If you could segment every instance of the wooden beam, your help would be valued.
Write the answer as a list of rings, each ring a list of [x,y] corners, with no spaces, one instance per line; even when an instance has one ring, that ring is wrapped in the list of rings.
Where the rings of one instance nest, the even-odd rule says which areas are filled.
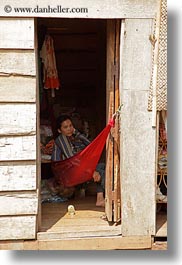
[[[137,236],[129,237],[115,236],[110,237],[92,237],[80,238],[59,240],[36,240],[12,241],[0,241],[0,249],[3,250],[134,250],[151,249],[152,245],[152,241],[150,236],[141,236],[143,237]]]
[[[140,237],[134,237],[126,238],[119,236],[117,237],[108,237],[104,238],[100,237],[96,238],[88,238],[72,239],[71,241],[67,239],[65,240],[56,240],[39,241],[38,243],[39,249],[46,250],[50,249],[51,250],[61,250],[59,249],[66,250],[98,250],[129,249],[135,249],[150,248],[151,246],[151,238],[149,237],[142,238]]]
[[[101,250],[132,249],[136,249],[151,248],[151,238],[149,237],[134,237],[126,238],[119,236],[115,236],[117,237],[110,237],[84,238],[59,240],[45,240],[38,241],[38,248],[42,250],[49,250],[47,249],[54,250]]]
[[[13,241],[5,240],[1,240],[0,243],[0,250],[23,250],[24,244],[23,245],[24,241],[22,240],[17,240]]]

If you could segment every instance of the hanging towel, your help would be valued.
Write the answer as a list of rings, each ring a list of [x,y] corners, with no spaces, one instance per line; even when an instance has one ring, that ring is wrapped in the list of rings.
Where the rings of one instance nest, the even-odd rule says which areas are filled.
[[[51,36],[50,35],[46,35],[45,38],[43,45],[40,52],[40,56],[42,60],[43,66],[44,64],[43,71],[43,76],[44,88],[46,89],[50,89],[52,90],[52,94],[53,98],[55,96],[55,92],[54,89],[59,89],[60,84],[59,80],[56,66],[56,62],[54,50],[53,40]]]

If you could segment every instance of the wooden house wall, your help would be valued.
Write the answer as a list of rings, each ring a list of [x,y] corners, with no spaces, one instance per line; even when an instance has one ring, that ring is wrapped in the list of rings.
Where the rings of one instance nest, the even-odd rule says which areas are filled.
[[[36,218],[38,206],[38,201],[36,171],[36,154],[37,150],[36,145],[36,79],[34,39],[34,19],[24,18],[19,19],[13,18],[1,18],[0,21],[0,239],[33,239],[36,235]]]
[[[124,236],[153,234],[155,227],[155,154],[156,132],[151,125],[151,113],[147,111],[147,98],[151,72],[152,48],[148,37],[153,31],[153,19],[156,14],[156,6],[157,0],[143,1],[138,0],[132,1],[128,0],[114,1],[105,1],[103,6],[103,1],[87,1],[79,0],[76,5],[89,7],[89,14],[66,14],[52,13],[48,16],[55,17],[126,18],[123,32],[121,36],[121,61],[120,82],[121,100],[123,104],[121,119],[121,169],[122,187],[121,191],[122,199],[122,232]],[[34,32],[34,19],[28,18],[22,18],[22,13],[5,13],[4,8],[6,1],[2,0],[0,4],[0,16],[16,16],[20,18],[0,18],[0,102],[1,113],[0,128],[0,202],[0,239],[18,239],[23,238],[30,239],[35,237],[36,229],[36,217],[38,205],[37,201],[36,158],[37,151],[36,146],[36,86],[35,67]],[[31,7],[38,4],[43,7],[51,3],[43,0],[32,1],[26,4]],[[25,6],[25,1],[9,1],[14,6]],[[22,106],[28,112],[33,120],[21,122],[29,118],[22,113]],[[63,0],[61,5],[73,7],[75,2]],[[37,14],[31,16],[37,16],[48,17],[47,13]],[[9,61],[6,65],[2,57]],[[12,205],[6,209],[3,205]],[[57,1],[51,1],[52,6]],[[30,15],[24,13],[25,17]]]

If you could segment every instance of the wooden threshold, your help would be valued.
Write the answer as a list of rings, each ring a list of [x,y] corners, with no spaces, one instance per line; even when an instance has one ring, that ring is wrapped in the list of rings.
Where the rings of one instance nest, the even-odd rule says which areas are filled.
[[[41,228],[37,235],[37,240],[46,240],[75,238],[99,236],[112,236],[121,235],[121,224],[110,223],[104,218],[105,214],[104,208],[95,206],[95,196],[87,196],[81,200],[79,198],[62,203],[42,203],[42,223]],[[74,205],[75,211],[75,215],[70,215],[67,210],[69,205]]]

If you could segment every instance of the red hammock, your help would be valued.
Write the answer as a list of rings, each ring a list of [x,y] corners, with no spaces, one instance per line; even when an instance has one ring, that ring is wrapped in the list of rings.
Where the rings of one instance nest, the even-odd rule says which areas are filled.
[[[52,164],[52,169],[55,177],[58,182],[66,187],[71,187],[85,182],[91,180],[94,172],[99,160],[106,142],[106,140],[112,126],[113,128],[114,124],[114,119],[111,119],[108,124],[94,140],[94,141],[89,144],[86,148],[75,155],[69,158],[62,161],[53,161]]]

